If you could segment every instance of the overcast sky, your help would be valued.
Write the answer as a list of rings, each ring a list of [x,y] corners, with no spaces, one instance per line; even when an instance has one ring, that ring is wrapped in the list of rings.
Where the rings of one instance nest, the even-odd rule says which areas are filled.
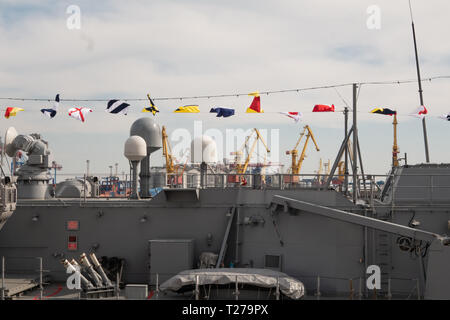
[[[239,1],[186,0],[178,1],[44,1],[0,0],[0,97],[52,98],[59,92],[63,98],[93,99],[144,98],[149,92],[154,98],[241,93],[298,88],[353,82],[412,79],[416,76],[408,0],[388,1],[345,0]],[[225,135],[225,128],[267,129],[269,134],[278,128],[280,138],[268,143],[272,151],[278,150],[276,158],[287,165],[291,159],[284,152],[293,147],[304,125],[311,125],[321,152],[316,152],[310,144],[302,173],[310,173],[318,169],[320,158],[334,160],[343,137],[343,113],[311,114],[314,104],[335,104],[337,110],[342,110],[345,105],[338,92],[351,107],[352,87],[328,89],[261,96],[264,115],[244,114],[253,97],[218,98],[191,100],[155,101],[161,111],[156,118],[158,123],[165,126],[170,134],[181,127],[193,132],[194,120],[202,120],[204,130],[217,129]],[[38,110],[52,103],[0,100],[2,111],[8,106],[23,107],[25,111],[10,119],[0,118],[0,128],[3,133],[11,125],[20,133],[40,133],[48,141],[54,157],[66,173],[84,171],[86,158],[91,160],[91,170],[100,173],[109,172],[108,166],[119,162],[119,171],[128,171],[128,163],[123,154],[123,144],[129,135],[129,127],[137,118],[153,116],[140,112],[147,102],[131,102],[131,112],[126,116],[105,113],[106,102],[61,103],[60,111],[54,119],[46,119]],[[409,164],[425,162],[423,137],[421,121],[407,115],[419,106],[417,83],[399,85],[361,86],[358,102],[358,119],[361,149],[366,172],[385,174],[391,165],[392,135],[392,117],[369,114],[373,107],[384,107],[399,110],[399,145],[401,153],[407,152]],[[423,78],[450,74],[450,43],[448,39],[450,2],[446,0],[414,1],[413,5]],[[448,147],[450,124],[437,117],[450,111],[449,95],[450,79],[424,82],[424,100],[429,112],[427,119],[431,161],[436,163],[449,162]],[[74,106],[86,106],[94,110],[85,124],[68,117],[67,109]],[[76,4],[81,10],[81,29],[67,29],[67,8]],[[377,30],[367,28],[367,7],[377,5],[381,11],[381,28]],[[236,116],[224,120],[206,112],[213,106],[228,106],[236,109]],[[198,104],[203,112],[199,114],[173,114],[173,109],[186,104]],[[299,124],[277,113],[279,111],[301,111],[305,116]],[[162,156],[160,150],[153,155],[153,163],[162,165]]]

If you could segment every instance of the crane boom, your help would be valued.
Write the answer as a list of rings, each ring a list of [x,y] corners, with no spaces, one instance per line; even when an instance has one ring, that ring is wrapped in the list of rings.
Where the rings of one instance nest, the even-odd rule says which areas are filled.
[[[309,126],[307,125],[306,125],[297,142],[293,150],[287,152],[287,154],[291,154],[292,158],[292,162],[291,169],[292,174],[299,174],[305,157],[306,157],[306,149],[308,145],[309,141],[310,137],[311,138],[315,146],[317,151],[321,151],[320,150],[313,134]],[[297,160],[298,151],[297,148],[302,138],[307,132],[306,139],[302,152],[298,161]]]
[[[251,148],[247,155],[245,162],[242,164],[237,163],[236,166],[236,172],[239,174],[244,174],[246,171],[253,153],[255,148],[258,141],[259,140],[262,142],[265,148],[267,153],[271,152],[264,140],[259,131],[255,128],[254,127],[252,134],[251,134],[247,137],[243,147],[245,147],[250,139],[251,135],[252,136],[253,132],[256,133],[256,136]],[[242,154],[242,150],[239,150],[232,154],[240,155]]]
[[[171,153],[171,148],[168,139],[168,135],[167,135],[165,126],[163,126],[162,129],[162,136],[163,154],[164,158],[165,156],[166,168],[166,172],[167,174],[171,174],[175,172],[175,168],[172,154]]]
[[[296,150],[301,140],[306,132],[307,128],[306,130],[306,126],[305,125],[303,132],[301,133],[299,138],[295,146],[294,146],[293,150]]]

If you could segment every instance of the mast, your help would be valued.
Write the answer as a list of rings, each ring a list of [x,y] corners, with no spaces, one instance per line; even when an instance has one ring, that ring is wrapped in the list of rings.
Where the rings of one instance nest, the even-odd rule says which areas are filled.
[[[411,1],[409,0],[410,13],[412,25],[413,38],[414,44],[415,53],[416,65],[418,81],[419,93],[420,103],[422,107],[424,105],[423,98],[423,92],[422,88],[420,70],[418,54],[416,38],[414,22],[412,12]],[[426,121],[424,116],[422,120],[424,139],[425,149],[426,162],[429,163],[430,161],[429,156],[428,141],[427,136]]]
[[[397,118],[397,113],[394,114],[393,125],[393,134],[394,136],[392,154],[392,166],[394,167],[398,167],[398,153],[399,153],[397,141],[397,123],[398,125]]]
[[[357,170],[357,166],[358,156],[357,158],[358,148],[357,144],[358,142],[357,117],[357,88],[358,88],[357,84],[353,84],[353,160],[352,158],[353,184],[352,191],[353,197],[353,201],[356,205],[356,203],[358,196],[359,185],[358,181]]]
[[[344,153],[345,157],[344,164],[344,194],[347,195],[348,193],[348,178],[349,174],[348,165],[348,147],[346,143]],[[347,137],[348,131],[348,108],[346,107],[344,108],[345,122],[345,136],[343,137]]]

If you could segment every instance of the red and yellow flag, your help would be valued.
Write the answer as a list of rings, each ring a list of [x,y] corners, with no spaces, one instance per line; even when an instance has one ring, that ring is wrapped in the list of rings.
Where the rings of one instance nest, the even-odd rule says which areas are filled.
[[[252,92],[254,93],[250,93],[249,96],[254,96],[254,98],[251,104],[247,109],[246,113],[264,113],[264,112],[261,107],[260,97],[259,92]]]
[[[18,111],[24,111],[24,109],[16,107],[7,107],[4,115],[7,119],[11,117],[12,116],[16,116]]]

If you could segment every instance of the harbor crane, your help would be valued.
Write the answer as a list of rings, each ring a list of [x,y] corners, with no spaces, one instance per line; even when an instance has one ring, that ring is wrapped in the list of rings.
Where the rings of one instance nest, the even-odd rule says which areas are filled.
[[[252,156],[259,139],[265,147],[267,153],[270,153],[270,150],[264,140],[259,131],[255,127],[251,134],[247,136],[243,145],[240,149],[234,152],[231,152],[231,155],[235,155],[236,173],[240,175],[245,174],[249,165]],[[242,157],[244,148],[247,150],[250,139],[255,136],[253,143],[250,149],[251,150],[247,152],[247,156],[243,164],[241,162]],[[246,182],[245,178],[239,179],[239,176],[232,176],[229,178],[230,182],[239,182],[240,179],[242,184],[245,186]]]
[[[165,126],[163,126],[162,129],[162,137],[163,157],[165,158],[166,168],[166,172],[167,174],[171,174],[175,173],[175,167],[171,149],[170,144],[168,140],[168,135],[167,135]]]
[[[184,165],[182,172],[178,174],[179,165],[175,163],[175,158],[173,157],[171,148],[165,126],[162,126],[162,137],[163,157],[165,158],[166,168],[167,180],[169,185],[178,184],[182,184],[182,177],[186,167],[187,161]]]
[[[297,142],[293,149],[285,152],[287,155],[291,155],[292,161],[291,168],[291,172],[294,176],[299,174],[304,160],[306,156],[306,149],[308,145],[309,141],[310,137],[311,138],[315,146],[317,151],[321,151],[320,150],[315,139],[313,134],[309,126],[307,125],[306,125]],[[298,151],[297,149],[305,133],[306,133],[306,140],[303,147],[302,152],[297,162],[298,155]]]
[[[324,163],[322,159],[321,157],[320,159],[318,172],[317,170],[317,181],[320,183],[322,183],[330,173],[331,166],[331,162],[332,161],[328,160],[329,161]],[[324,172],[324,176],[323,174]]]
[[[337,180],[341,186],[345,179],[345,173],[346,169],[345,166],[345,162],[342,160],[340,160],[338,164],[338,180]],[[353,161],[354,153],[353,155],[352,144],[351,139],[349,139],[347,145],[349,156],[350,167],[354,167],[352,165]]]

